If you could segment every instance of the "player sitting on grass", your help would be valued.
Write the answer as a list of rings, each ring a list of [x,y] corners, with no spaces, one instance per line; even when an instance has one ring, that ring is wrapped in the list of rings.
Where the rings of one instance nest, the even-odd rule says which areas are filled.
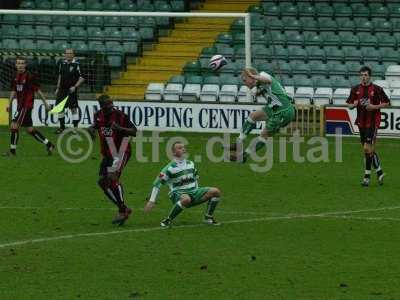
[[[213,216],[214,211],[220,199],[221,194],[218,188],[212,187],[198,187],[198,173],[193,162],[189,160],[185,159],[186,150],[184,145],[179,142],[173,143],[172,150],[174,160],[164,167],[161,171],[158,177],[153,184],[153,189],[149,200],[145,206],[144,211],[149,212],[155,205],[159,192],[161,184],[168,184],[170,190],[169,197],[173,204],[173,206],[168,217],[161,222],[161,227],[167,227],[171,225],[173,219],[177,217],[182,212],[184,208],[189,208],[208,201],[204,218],[204,222],[211,225],[220,225]]]
[[[33,127],[32,115],[32,111],[34,104],[34,99],[35,93],[38,93],[41,97],[47,111],[50,109],[45,97],[41,90],[36,76],[28,71],[26,69],[26,62],[25,58],[19,57],[16,60],[16,65],[17,73],[11,84],[12,88],[9,100],[9,107],[7,108],[7,112],[11,111],[12,103],[15,97],[17,100],[17,109],[10,126],[11,136],[10,147],[10,151],[4,155],[9,156],[15,156],[19,137],[19,127],[26,127],[27,132],[39,142],[45,145],[49,155],[51,155],[55,147],[42,133]]]
[[[104,193],[118,208],[118,213],[112,222],[114,224],[123,225],[133,211],[125,205],[124,194],[122,185],[119,180],[123,169],[129,160],[131,155],[131,146],[128,140],[124,139],[129,136],[135,136],[137,131],[135,126],[133,125],[128,116],[118,109],[114,108],[112,99],[107,95],[103,95],[98,98],[100,109],[94,116],[94,124],[88,129],[93,138],[97,129],[100,140],[101,151],[103,158],[100,167],[98,183]]]
[[[291,98],[286,92],[279,82],[272,76],[264,72],[259,73],[253,68],[246,68],[242,73],[242,79],[246,86],[251,89],[256,87],[256,97],[264,97],[267,104],[263,108],[262,110],[258,110],[251,113],[243,125],[241,132],[236,142],[230,146],[230,150],[235,152],[231,153],[230,159],[233,161],[245,161],[252,152],[251,148],[246,149],[244,153],[238,153],[238,150],[247,136],[256,126],[256,121],[266,121],[266,126],[262,131],[255,146],[256,151],[264,147],[267,138],[272,136],[282,128],[288,125],[295,118],[295,110],[291,102]]]

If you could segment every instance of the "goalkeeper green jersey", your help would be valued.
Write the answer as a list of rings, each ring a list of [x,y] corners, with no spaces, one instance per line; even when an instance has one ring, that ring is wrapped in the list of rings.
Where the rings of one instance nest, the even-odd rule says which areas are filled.
[[[153,184],[154,187],[160,188],[161,184],[167,184],[170,190],[170,194],[177,191],[181,192],[186,191],[190,191],[194,189],[198,188],[198,173],[193,162],[189,160],[184,159],[180,161],[176,160],[171,162],[162,169],[158,177]]]
[[[292,107],[292,100],[290,96],[286,92],[282,86],[277,79],[270,75],[264,72],[261,72],[260,75],[271,79],[272,83],[268,84],[258,81],[256,95],[259,97],[264,97],[267,103],[264,109],[267,113],[274,113],[282,111]]]

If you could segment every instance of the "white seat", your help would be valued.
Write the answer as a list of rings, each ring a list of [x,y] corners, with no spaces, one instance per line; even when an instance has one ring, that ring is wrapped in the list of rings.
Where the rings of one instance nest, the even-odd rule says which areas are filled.
[[[332,99],[332,103],[336,105],[345,105],[348,98],[350,94],[350,88],[337,88],[333,93]]]
[[[147,88],[145,95],[145,99],[151,101],[161,101],[163,96],[163,93],[165,88],[164,83],[150,83]]]
[[[385,79],[388,81],[400,81],[400,65],[389,65],[385,73]]]
[[[314,104],[319,105],[326,105],[331,103],[332,95],[333,93],[332,88],[317,88],[315,91],[313,99]]]
[[[201,85],[199,84],[186,84],[183,90],[182,95],[181,97],[182,101],[197,101],[199,98],[201,90]]]
[[[390,99],[391,98],[391,94],[392,94],[390,89],[388,88],[384,88],[384,91],[388,98]]]
[[[296,104],[305,105],[309,105],[311,102],[312,97],[313,99],[314,93],[314,89],[311,87],[300,87],[296,89],[295,94],[295,102]]]
[[[250,103],[254,102],[254,97],[253,95],[247,86],[244,85],[240,87],[237,98],[239,103]]]
[[[400,80],[395,80],[397,81],[389,81],[389,85],[390,89],[400,89]]]
[[[169,101],[179,101],[182,93],[183,88],[182,84],[173,83],[169,83],[164,90],[164,100]]]
[[[399,101],[399,104],[400,104],[400,88],[398,89],[394,89],[391,94],[390,98],[392,102],[397,101]],[[398,104],[390,103],[394,106],[397,106]]]
[[[285,86],[284,88],[287,94],[292,98],[294,98],[295,90],[293,86]]]
[[[232,85],[226,84],[228,85],[223,85],[221,88],[219,96],[219,101],[222,102],[235,102],[238,92],[238,86],[236,85]]]
[[[204,84],[200,93],[200,101],[210,102],[214,102],[217,101],[220,89],[219,85],[213,84]]]
[[[389,88],[389,82],[385,80],[375,80],[373,83],[383,88]]]

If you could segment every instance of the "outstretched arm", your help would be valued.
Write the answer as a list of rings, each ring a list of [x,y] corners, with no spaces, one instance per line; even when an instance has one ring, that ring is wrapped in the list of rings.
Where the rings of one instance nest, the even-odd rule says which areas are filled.
[[[44,104],[47,111],[51,110],[50,109],[50,107],[47,102],[46,98],[40,88],[39,90],[38,88],[37,92],[40,96]]]
[[[124,135],[129,136],[136,136],[137,130],[138,129],[134,126],[130,128],[126,127],[123,127],[116,123],[113,123],[112,125],[112,129],[114,130],[121,131]]]
[[[158,198],[161,185],[166,183],[168,179],[165,168],[161,171],[161,172],[159,176],[157,177],[153,183],[153,187],[150,198],[148,200],[144,208],[144,212],[147,213],[151,211],[155,206],[156,202]]]

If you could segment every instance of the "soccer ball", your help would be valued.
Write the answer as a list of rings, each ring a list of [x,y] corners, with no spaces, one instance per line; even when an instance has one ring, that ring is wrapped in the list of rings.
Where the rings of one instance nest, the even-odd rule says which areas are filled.
[[[209,63],[209,67],[214,71],[216,71],[218,70],[227,64],[227,61],[225,57],[221,55],[215,55],[210,59]]]

